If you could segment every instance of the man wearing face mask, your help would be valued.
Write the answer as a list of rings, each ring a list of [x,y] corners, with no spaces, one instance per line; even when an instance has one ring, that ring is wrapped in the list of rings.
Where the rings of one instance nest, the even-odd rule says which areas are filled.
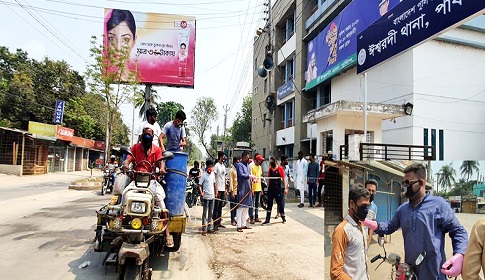
[[[270,167],[268,171],[269,182],[268,187],[268,194],[267,211],[266,218],[262,225],[266,225],[270,223],[271,214],[273,205],[273,200],[276,200],[278,212],[282,219],[282,222],[285,223],[286,221],[284,208],[283,203],[283,195],[287,195],[288,191],[285,173],[283,167],[278,165],[275,157],[271,156],[270,159]],[[283,184],[284,188],[283,194],[281,191],[281,184]]]
[[[366,239],[367,233],[363,228],[361,222],[366,218],[370,201],[370,194],[361,184],[357,184],[349,191],[349,209],[346,218],[336,227],[332,236],[332,247],[330,273],[331,279],[343,279],[348,280],[352,279],[361,280],[368,280],[369,278],[366,261],[367,258],[366,253],[367,244]]]
[[[369,179],[369,180],[365,182],[365,188],[369,191],[370,195],[370,202],[371,204],[369,205],[367,219],[374,221],[376,220],[377,214],[377,207],[373,200],[374,200],[376,193],[378,185],[378,182],[374,179]],[[367,244],[369,246],[372,239],[373,230],[366,227],[364,228],[368,231],[368,235]]]
[[[377,222],[366,219],[363,223],[378,234],[390,234],[401,228],[404,241],[405,257],[405,262],[412,265],[421,251],[426,251],[426,257],[422,263],[413,268],[419,279],[435,279],[446,280],[447,276],[455,277],[461,274],[464,256],[468,242],[468,234],[464,228],[457,219],[451,207],[443,198],[429,195],[425,192],[426,168],[421,164],[413,164],[405,168],[404,173],[403,191],[409,201],[399,206],[390,222]],[[453,256],[447,260],[444,249],[444,237],[447,232],[452,240],[453,250]]]

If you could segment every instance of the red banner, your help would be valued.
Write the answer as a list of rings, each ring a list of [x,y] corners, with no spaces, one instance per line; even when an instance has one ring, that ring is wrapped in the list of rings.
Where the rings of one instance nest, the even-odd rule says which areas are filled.
[[[72,140],[74,136],[74,129],[69,128],[61,126],[62,125],[57,125],[56,130],[56,138],[60,140],[71,141],[73,141]]]

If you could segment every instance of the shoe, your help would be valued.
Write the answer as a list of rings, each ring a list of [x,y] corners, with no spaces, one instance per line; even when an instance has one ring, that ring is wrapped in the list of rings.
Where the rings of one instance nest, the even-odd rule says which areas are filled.
[[[298,208],[300,208],[304,207],[304,204],[302,203],[301,202],[298,206]]]
[[[252,229],[252,227],[248,226],[243,226],[242,229]]]
[[[208,233],[215,234],[217,233],[217,230],[212,229],[208,231]]]
[[[205,236],[207,235],[207,231],[202,231],[202,235]]]
[[[266,221],[262,223],[263,227],[265,225],[269,225],[270,222],[268,221]]]
[[[323,204],[320,203],[315,206],[317,207],[323,207]]]
[[[282,218],[282,222],[283,224],[286,223],[286,220],[284,216]]]
[[[311,204],[307,207],[312,208],[313,206],[313,204]]]
[[[250,224],[255,224],[255,221],[252,219],[250,219]]]
[[[237,223],[236,222],[232,222],[232,226],[237,226]]]
[[[259,218],[254,221],[256,222],[262,222],[261,219],[260,220]]]
[[[239,232],[243,232],[242,228],[237,228],[238,233]]]
[[[227,227],[223,225],[219,225],[217,227],[221,228],[225,228]]]
[[[277,219],[281,216],[280,215],[278,212],[277,215],[276,214],[275,219]]]

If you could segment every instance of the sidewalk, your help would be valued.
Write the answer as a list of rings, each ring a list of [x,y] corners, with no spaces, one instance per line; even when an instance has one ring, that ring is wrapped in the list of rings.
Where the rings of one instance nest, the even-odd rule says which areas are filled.
[[[34,184],[54,182],[65,181],[71,183],[78,180],[90,178],[91,174],[91,171],[74,171],[72,172],[61,172],[51,173],[39,175],[28,175],[20,176],[5,174],[0,174],[0,187],[7,187],[24,186]],[[102,176],[102,172],[98,169],[94,169],[92,173],[93,178],[97,177]]]

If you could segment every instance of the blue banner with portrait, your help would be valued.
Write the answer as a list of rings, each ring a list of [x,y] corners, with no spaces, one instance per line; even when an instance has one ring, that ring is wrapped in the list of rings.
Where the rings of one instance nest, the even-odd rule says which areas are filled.
[[[360,73],[416,45],[431,39],[447,29],[456,25],[469,18],[482,13],[485,11],[485,0],[479,0],[405,0],[395,7],[390,15],[380,19],[359,34],[357,43],[358,57],[357,73]]]
[[[308,90],[343,71],[356,64],[357,58],[357,35],[383,15],[399,3],[399,0],[353,0],[308,44],[307,69],[305,76],[306,85],[304,90]]]

